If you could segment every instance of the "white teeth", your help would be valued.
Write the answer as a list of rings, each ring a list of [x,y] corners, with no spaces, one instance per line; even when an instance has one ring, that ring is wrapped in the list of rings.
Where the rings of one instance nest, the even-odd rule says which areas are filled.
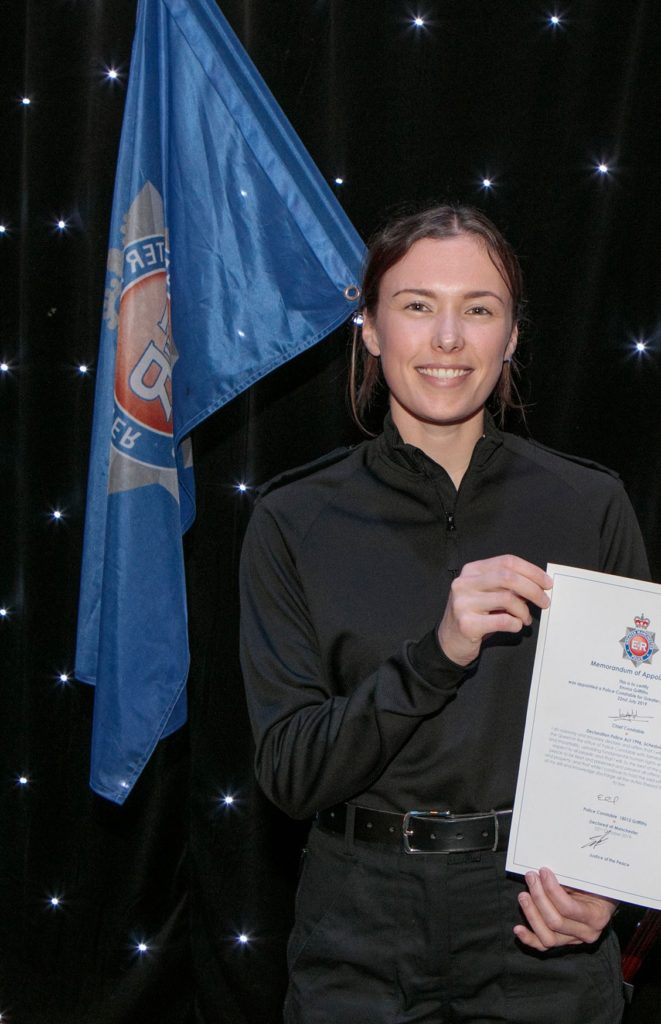
[[[465,375],[469,372],[467,369],[459,368],[434,368],[420,367],[417,368],[419,373],[441,379],[451,379]]]

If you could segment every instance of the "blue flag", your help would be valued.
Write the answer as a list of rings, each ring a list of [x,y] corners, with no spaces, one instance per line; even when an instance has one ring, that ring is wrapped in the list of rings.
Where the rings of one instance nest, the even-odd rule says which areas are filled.
[[[94,415],[77,642],[76,677],[95,686],[91,787],[115,802],[122,804],[158,741],[186,721],[185,684],[189,663],[182,535],[194,517],[194,487],[189,435],[196,424],[270,371],[324,337],[354,311],[363,244],[213,0],[140,0],[115,185]]]

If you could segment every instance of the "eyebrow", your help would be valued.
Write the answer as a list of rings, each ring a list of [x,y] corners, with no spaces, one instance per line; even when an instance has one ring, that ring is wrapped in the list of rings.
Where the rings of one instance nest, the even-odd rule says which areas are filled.
[[[473,291],[462,294],[462,299],[472,299],[490,296],[494,298],[501,303],[505,307],[503,300],[498,294],[488,290],[482,291]],[[436,298],[435,292],[426,289],[410,288],[404,288],[393,293],[392,298],[404,293],[409,293],[418,295],[429,298]]]

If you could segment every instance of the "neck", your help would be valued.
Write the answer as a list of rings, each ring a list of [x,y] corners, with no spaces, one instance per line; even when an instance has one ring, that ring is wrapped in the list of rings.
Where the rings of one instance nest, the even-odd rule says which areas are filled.
[[[484,412],[481,408],[477,414],[466,421],[448,424],[440,424],[418,420],[411,417],[395,404],[391,402],[391,412],[393,420],[404,442],[415,446],[444,468],[458,489],[469,464],[476,444],[484,432]]]

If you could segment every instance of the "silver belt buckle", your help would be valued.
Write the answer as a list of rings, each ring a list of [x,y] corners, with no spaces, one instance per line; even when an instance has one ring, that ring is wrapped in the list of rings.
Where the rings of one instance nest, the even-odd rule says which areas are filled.
[[[445,811],[432,810],[422,811],[413,810],[406,813],[403,818],[402,827],[404,852],[408,854],[418,854],[441,853],[445,851],[421,850],[411,845],[411,837],[415,832],[410,826],[413,818],[450,820],[460,822],[464,819],[493,818],[494,822],[494,842],[490,852],[496,852],[498,848],[499,836],[499,821],[498,814],[495,810],[481,814],[475,814],[453,815],[449,810]],[[432,832],[430,838],[435,838]]]
[[[417,818],[434,819],[443,818],[447,819],[452,817],[450,811],[427,810],[425,811],[411,810],[404,815],[402,826],[404,852],[408,854],[423,854],[434,851],[421,850],[411,846],[410,839],[414,832],[410,826],[412,818]]]

